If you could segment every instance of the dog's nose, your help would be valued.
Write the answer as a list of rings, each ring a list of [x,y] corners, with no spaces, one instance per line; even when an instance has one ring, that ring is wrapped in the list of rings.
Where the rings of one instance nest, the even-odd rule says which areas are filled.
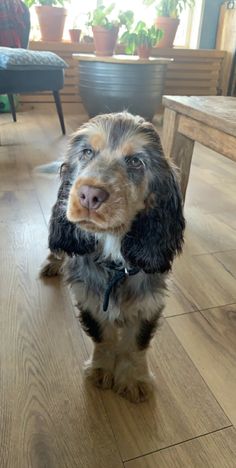
[[[94,187],[92,186],[84,185],[80,187],[78,194],[81,206],[86,208],[90,210],[94,210],[98,209],[101,205],[101,204],[105,202],[109,196],[108,192],[103,189]]]

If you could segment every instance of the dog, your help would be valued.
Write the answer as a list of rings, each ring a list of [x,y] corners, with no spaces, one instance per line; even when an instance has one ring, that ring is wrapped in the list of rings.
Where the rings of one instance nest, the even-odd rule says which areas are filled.
[[[153,377],[149,369],[147,358],[147,349],[156,330],[165,302],[167,276],[171,269],[174,258],[182,249],[185,224],[182,199],[176,172],[170,161],[165,158],[158,133],[153,125],[140,117],[123,112],[111,114],[98,115],[87,122],[72,136],[66,157],[61,169],[61,183],[50,221],[49,246],[51,252],[41,271],[42,276],[56,275],[63,270],[66,280],[70,284],[80,312],[80,324],[94,342],[93,354],[85,366],[85,375],[97,386],[104,389],[111,389],[132,402],[137,403],[148,399],[153,390]]]

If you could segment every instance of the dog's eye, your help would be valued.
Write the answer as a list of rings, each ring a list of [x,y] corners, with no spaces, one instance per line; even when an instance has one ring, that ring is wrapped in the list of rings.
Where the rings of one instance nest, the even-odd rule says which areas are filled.
[[[133,157],[127,157],[125,158],[126,164],[129,168],[138,169],[140,169],[144,167],[144,163],[143,163],[142,159],[139,158],[135,156]]]
[[[94,155],[94,151],[90,148],[84,148],[82,151],[82,153],[83,157],[88,158],[90,158],[90,160],[93,156]]]

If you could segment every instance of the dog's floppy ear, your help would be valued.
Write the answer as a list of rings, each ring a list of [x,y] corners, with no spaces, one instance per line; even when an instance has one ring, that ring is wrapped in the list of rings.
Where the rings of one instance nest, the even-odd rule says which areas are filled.
[[[179,185],[175,171],[165,157],[162,152],[158,135],[156,133],[158,140],[156,159],[159,162],[153,164],[155,173],[150,186],[150,190],[152,201],[152,206],[141,212],[137,215],[131,227],[131,229],[122,240],[121,247],[121,252],[124,258],[133,266],[141,268],[147,273],[153,273],[158,272],[162,273],[170,271],[174,257],[177,253],[181,252],[183,243],[183,233],[185,226],[185,222],[182,209],[182,198]],[[154,133],[152,132],[152,140]]]
[[[49,234],[49,247],[52,252],[64,251],[69,255],[82,255],[93,252],[95,248],[95,240],[94,236],[81,230],[78,225],[70,222],[66,216],[66,204],[71,186],[69,168],[67,163],[63,163],[60,173],[61,177],[61,184],[58,191],[57,201],[53,207],[50,221]]]

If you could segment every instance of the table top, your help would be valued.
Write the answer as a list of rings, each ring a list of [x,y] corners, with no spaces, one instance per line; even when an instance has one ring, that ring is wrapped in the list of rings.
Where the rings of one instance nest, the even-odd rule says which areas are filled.
[[[125,64],[129,63],[137,65],[144,64],[167,64],[173,61],[173,59],[171,58],[164,58],[151,57],[148,59],[140,59],[138,56],[126,55],[100,56],[97,56],[93,54],[75,54],[77,53],[71,55],[74,57],[72,58],[78,61],[82,61],[97,62]]]
[[[216,96],[163,96],[163,105],[168,108],[201,122],[205,123],[210,126],[231,135],[236,136],[236,97]]]

